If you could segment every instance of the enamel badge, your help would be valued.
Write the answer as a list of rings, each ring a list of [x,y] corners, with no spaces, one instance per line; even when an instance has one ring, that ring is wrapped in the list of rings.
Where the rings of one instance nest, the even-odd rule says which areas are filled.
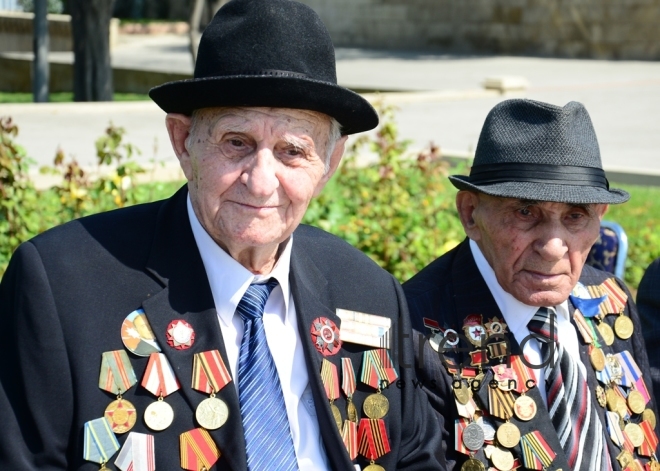
[[[313,320],[312,325],[310,330],[312,341],[318,351],[325,356],[330,356],[336,354],[341,347],[342,342],[341,342],[339,329],[333,321],[324,317],[320,317]]]
[[[178,350],[184,350],[189,348],[193,345],[195,338],[195,334],[194,330],[190,324],[183,320],[173,320],[168,326],[166,330],[166,335],[168,343],[170,346]]]

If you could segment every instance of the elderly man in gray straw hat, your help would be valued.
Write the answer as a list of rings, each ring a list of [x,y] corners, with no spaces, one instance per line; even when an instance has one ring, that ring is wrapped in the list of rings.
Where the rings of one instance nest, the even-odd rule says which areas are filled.
[[[159,85],[149,95],[167,113],[166,126],[188,183],[169,199],[77,220],[36,237],[18,248],[0,285],[0,319],[2,326],[0,385],[0,467],[1,471],[115,469],[140,471],[211,470],[256,471],[443,470],[438,424],[423,393],[411,386],[399,389],[389,383],[412,385],[414,378],[411,330],[404,294],[397,281],[363,254],[335,236],[300,223],[311,199],[319,194],[340,163],[347,135],[374,128],[379,118],[366,99],[337,84],[333,44],[318,15],[306,5],[289,0],[233,0],[222,7],[203,33],[193,79]]]
[[[635,306],[623,282],[584,264],[591,246],[598,239],[600,222],[609,204],[626,202],[629,194],[610,187],[602,167],[596,136],[587,111],[581,103],[571,102],[562,107],[529,100],[506,100],[495,106],[484,122],[470,175],[449,177],[459,190],[455,202],[467,239],[403,284],[415,329],[418,377],[442,423],[444,444],[449,468],[475,471],[487,468],[568,470],[657,469],[655,424],[656,416],[647,356]]]

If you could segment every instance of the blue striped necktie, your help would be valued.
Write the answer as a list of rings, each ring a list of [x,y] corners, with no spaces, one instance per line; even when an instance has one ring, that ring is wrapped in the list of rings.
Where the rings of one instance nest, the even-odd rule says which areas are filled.
[[[263,321],[264,307],[271,292],[277,284],[277,280],[271,278],[267,283],[250,285],[237,307],[236,311],[244,321],[244,332],[241,344],[238,371],[239,400],[246,444],[247,463],[249,471],[297,471],[298,467],[285,404],[278,373],[267,343]]]
[[[528,329],[535,334],[541,345],[542,362],[547,364],[545,368],[545,383],[549,415],[571,468],[576,471],[592,471],[611,470],[612,466],[601,421],[596,411],[585,377],[586,372],[569,353],[559,341],[557,329],[557,315],[554,308],[540,307],[528,324]]]

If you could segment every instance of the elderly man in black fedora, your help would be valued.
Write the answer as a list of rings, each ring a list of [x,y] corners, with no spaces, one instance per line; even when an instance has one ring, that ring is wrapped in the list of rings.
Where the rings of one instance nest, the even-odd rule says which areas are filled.
[[[582,470],[656,469],[656,414],[648,363],[636,308],[623,282],[584,264],[590,249],[598,237],[600,222],[609,204],[626,202],[628,193],[610,188],[601,164],[598,144],[587,110],[576,101],[561,107],[529,100],[517,99],[500,102],[489,114],[482,129],[470,175],[449,177],[458,190],[456,205],[467,239],[404,284],[415,333],[418,378],[441,422],[448,469],[477,470],[491,469]]]
[[[85,218],[53,229],[22,245],[15,253],[0,286],[0,317],[2,324],[0,386],[0,470],[216,470],[252,471],[275,470],[444,470],[439,427],[424,394],[411,386],[414,378],[411,330],[403,291],[395,279],[350,245],[320,230],[299,224],[311,199],[320,192],[340,162],[347,134],[373,129],[379,118],[362,97],[336,84],[334,49],[324,25],[308,6],[289,0],[232,0],[218,12],[203,34],[193,79],[164,84],[150,91],[151,98],[167,112],[166,125],[188,183],[170,199]]]

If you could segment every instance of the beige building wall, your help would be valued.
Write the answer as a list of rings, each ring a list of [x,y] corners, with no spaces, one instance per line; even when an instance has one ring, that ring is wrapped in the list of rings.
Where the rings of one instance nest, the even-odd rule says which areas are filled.
[[[316,10],[328,27],[336,46],[429,50],[460,53],[488,53],[610,59],[660,60],[660,0],[300,0]]]

